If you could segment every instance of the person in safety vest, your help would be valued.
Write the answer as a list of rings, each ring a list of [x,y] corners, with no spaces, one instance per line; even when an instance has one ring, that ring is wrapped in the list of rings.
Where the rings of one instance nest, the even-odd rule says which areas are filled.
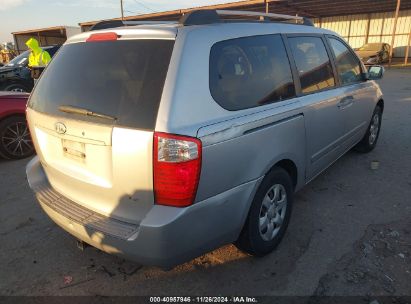
[[[26,44],[31,51],[29,57],[29,62],[28,64],[29,68],[36,67],[46,67],[51,60],[51,57],[48,52],[39,47],[39,44],[37,40],[33,38],[30,38],[26,43]]]

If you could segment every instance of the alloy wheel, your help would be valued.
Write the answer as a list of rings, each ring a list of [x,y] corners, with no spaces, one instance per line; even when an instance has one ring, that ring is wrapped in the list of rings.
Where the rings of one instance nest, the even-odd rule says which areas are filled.
[[[25,92],[25,90],[21,88],[17,87],[12,89],[9,91],[16,92]]]
[[[2,145],[7,152],[11,155],[18,157],[24,157],[30,155],[33,151],[33,146],[29,131],[27,125],[27,124],[20,122],[16,122],[9,125],[7,125],[2,137],[1,140]]]

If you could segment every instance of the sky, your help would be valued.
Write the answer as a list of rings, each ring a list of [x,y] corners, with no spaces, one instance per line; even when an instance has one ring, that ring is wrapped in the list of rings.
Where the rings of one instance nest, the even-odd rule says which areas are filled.
[[[18,0],[0,0],[0,42],[12,41],[12,37],[11,33],[16,31],[63,25],[76,26],[81,22],[120,17],[121,13],[120,8],[120,0]],[[123,0],[125,16],[178,9],[207,5],[240,1],[238,0],[199,0],[195,1],[185,0]]]

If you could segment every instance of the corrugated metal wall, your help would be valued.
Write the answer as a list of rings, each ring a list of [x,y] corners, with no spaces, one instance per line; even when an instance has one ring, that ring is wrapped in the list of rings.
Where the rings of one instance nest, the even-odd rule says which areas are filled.
[[[385,13],[359,14],[358,15],[340,16],[323,18],[319,19],[319,18],[313,20],[316,26],[332,30],[338,33],[346,39],[350,44],[354,48],[360,47],[367,42],[383,42],[391,44],[392,34],[394,23],[394,12],[387,12]],[[406,48],[411,30],[411,10],[404,10],[399,12],[395,37],[393,57],[404,57]],[[409,58],[411,55],[410,51]]]

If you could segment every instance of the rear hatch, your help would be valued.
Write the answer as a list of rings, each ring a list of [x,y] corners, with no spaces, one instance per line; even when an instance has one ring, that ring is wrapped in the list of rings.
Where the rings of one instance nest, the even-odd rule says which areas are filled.
[[[42,75],[31,96],[27,112],[29,124],[35,147],[51,186],[62,195],[81,205],[98,213],[132,223],[139,223],[154,203],[152,167],[153,134],[160,101],[175,39],[131,39],[114,33],[108,36],[109,41],[96,39],[95,41],[70,43],[63,46]]]

